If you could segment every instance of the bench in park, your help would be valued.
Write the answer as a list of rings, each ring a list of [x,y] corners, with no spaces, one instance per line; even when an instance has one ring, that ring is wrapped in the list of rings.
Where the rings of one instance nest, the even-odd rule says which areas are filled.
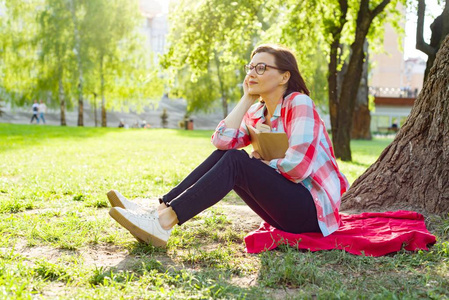
[[[398,132],[399,131],[399,127],[378,127],[377,130],[379,133],[388,135],[389,134],[394,134]]]

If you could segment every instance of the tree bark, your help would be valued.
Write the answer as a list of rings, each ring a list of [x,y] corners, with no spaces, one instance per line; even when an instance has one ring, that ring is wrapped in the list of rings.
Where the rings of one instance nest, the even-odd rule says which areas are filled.
[[[79,32],[78,21],[76,16],[75,7],[73,1],[75,0],[71,0],[69,3],[73,22],[74,26],[75,48],[76,52],[78,68],[78,76],[79,80],[78,87],[78,121],[77,126],[84,126],[83,115],[84,115],[83,102],[83,72],[82,65],[81,40]]]
[[[216,62],[217,72],[217,76],[220,87],[221,100],[222,104],[223,112],[223,118],[226,118],[228,114],[228,107],[227,94],[224,87],[224,83],[222,77],[222,75],[220,71],[220,63],[217,52],[215,51],[214,50],[215,64]]]
[[[106,99],[105,101],[104,88],[104,73],[103,64],[104,56],[101,56],[100,63],[100,69],[101,89],[101,96],[102,100],[101,103],[101,111],[102,127],[107,127],[107,117],[105,105]]]
[[[370,140],[372,139],[371,130],[371,117],[369,107],[369,100],[368,93],[369,95],[368,82],[368,43],[365,39],[364,50],[367,56],[363,64],[363,68],[362,75],[357,95],[353,116],[353,123],[351,131],[351,139],[359,139]]]
[[[347,193],[343,196],[341,209],[346,210],[360,211],[373,210],[382,211],[396,209],[412,209],[424,213],[448,214],[449,210],[449,90],[449,35],[443,43],[437,55],[435,63],[423,88],[416,100],[409,117],[396,136],[394,140],[382,153],[376,162],[361,176],[354,183]]]
[[[336,136],[338,123],[337,124],[338,116],[338,111],[339,101],[338,94],[339,96],[338,87],[338,70],[337,68],[339,59],[339,55],[341,55],[341,50],[339,54],[340,45],[340,41],[342,32],[344,26],[347,21],[346,17],[348,9],[348,4],[346,0],[340,0],[339,3],[341,15],[339,19],[339,23],[335,26],[331,32],[333,41],[330,46],[330,60],[328,66],[328,83],[329,91],[328,89],[330,119],[331,123],[332,136]]]
[[[59,76],[58,81],[59,96],[60,108],[60,122],[61,126],[66,126],[65,105],[65,97],[63,83],[62,76],[63,78],[63,73],[62,64],[59,65],[58,78]]]
[[[345,75],[339,97],[337,112],[336,133],[332,137],[336,157],[340,158],[344,161],[352,161],[350,145],[351,135],[351,131],[353,123],[353,116],[356,98],[361,78],[365,56],[365,52],[363,49],[365,39],[373,20],[379,13],[383,11],[390,2],[390,0],[384,0],[371,11],[369,0],[361,0],[357,18],[357,24],[354,42],[351,46],[351,56],[348,65],[348,69]]]

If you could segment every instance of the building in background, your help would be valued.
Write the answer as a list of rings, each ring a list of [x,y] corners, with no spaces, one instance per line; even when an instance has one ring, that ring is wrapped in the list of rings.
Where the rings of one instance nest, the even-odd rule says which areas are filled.
[[[143,25],[143,30],[148,39],[149,44],[149,48],[154,55],[155,62],[157,63],[159,56],[165,53],[167,36],[169,31],[168,20],[168,0],[163,1],[151,0],[139,0],[139,6],[141,13],[145,18],[145,22]]]
[[[385,53],[377,54],[373,54],[370,58],[373,66],[370,72],[369,81],[369,89],[370,95],[374,96],[374,101],[375,107],[371,114],[371,131],[376,132],[395,129],[400,127],[404,123],[412,108],[415,100],[422,88],[426,62],[420,58],[410,58],[404,61],[404,55],[403,51],[399,49],[398,41],[404,44],[403,41],[399,41],[397,32],[387,23],[385,27],[384,46]]]

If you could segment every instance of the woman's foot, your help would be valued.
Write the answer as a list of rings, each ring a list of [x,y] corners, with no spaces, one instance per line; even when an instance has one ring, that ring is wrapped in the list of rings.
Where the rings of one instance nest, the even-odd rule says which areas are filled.
[[[158,207],[157,211],[153,208],[145,208],[138,204],[129,200],[125,197],[119,192],[115,190],[110,190],[107,194],[108,199],[112,206],[113,207],[118,207],[134,212],[138,214],[154,214],[157,218],[159,209]]]
[[[132,211],[127,210],[120,207],[113,207],[109,212],[112,218],[113,218],[121,225],[125,228],[135,237],[139,240],[157,247],[165,247],[168,239],[171,233],[171,229],[167,230],[162,228],[158,218],[153,214],[138,214]]]
[[[160,211],[158,209],[159,218],[159,222],[162,228],[166,230],[171,230],[172,226],[173,227],[180,222],[179,221],[175,212],[172,208],[173,207],[168,207],[164,206],[166,207]]]

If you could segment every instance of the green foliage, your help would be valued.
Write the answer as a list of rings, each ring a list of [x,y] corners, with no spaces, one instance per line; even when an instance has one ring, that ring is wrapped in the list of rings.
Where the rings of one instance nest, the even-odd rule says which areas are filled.
[[[67,0],[43,0],[21,1],[5,0],[1,25],[0,44],[0,97],[15,105],[23,105],[33,99],[45,99],[49,107],[73,108],[78,103],[75,99],[88,99],[96,101],[98,95],[106,109],[130,109],[141,110],[147,99],[160,97],[163,92],[163,81],[153,63],[150,48],[141,46],[147,44],[146,37],[139,31],[144,19],[140,14],[137,1],[116,0],[112,1],[102,0],[83,1]]]
[[[169,39],[171,44],[168,52],[162,59],[162,66],[168,70],[175,88],[171,92],[177,95],[186,97],[189,102],[189,111],[211,109],[216,100],[221,99],[223,109],[225,114],[228,102],[239,100],[241,91],[240,85],[244,77],[243,66],[248,61],[250,53],[254,45],[253,41],[260,31],[260,24],[248,20],[258,19],[258,12],[264,8],[264,1],[252,1],[210,0],[197,3],[189,0],[184,0],[177,3],[170,15],[172,23]]]

